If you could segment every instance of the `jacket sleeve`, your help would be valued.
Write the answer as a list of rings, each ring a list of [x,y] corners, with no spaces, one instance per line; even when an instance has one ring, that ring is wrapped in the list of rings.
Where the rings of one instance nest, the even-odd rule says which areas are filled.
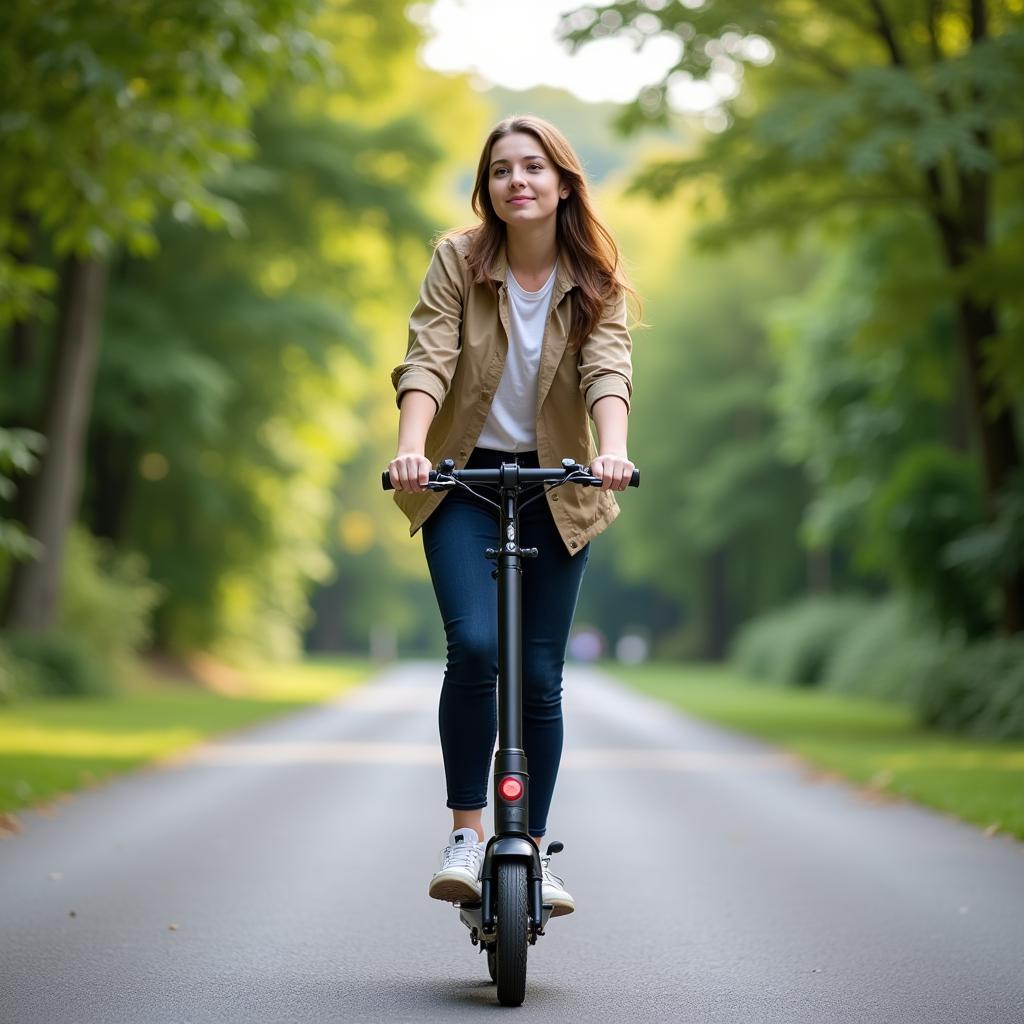
[[[428,393],[440,409],[451,383],[459,357],[461,325],[463,312],[462,275],[459,265],[460,255],[450,241],[444,241],[436,249],[421,286],[418,301],[410,317],[408,345],[405,360],[392,370],[391,379],[396,391],[396,403],[400,406],[404,394],[411,389]]]
[[[599,399],[611,395],[620,396],[629,408],[632,390],[631,338],[626,325],[626,292],[621,293],[606,304],[602,320],[581,346],[579,363],[580,385],[588,413],[592,415],[593,404]]]

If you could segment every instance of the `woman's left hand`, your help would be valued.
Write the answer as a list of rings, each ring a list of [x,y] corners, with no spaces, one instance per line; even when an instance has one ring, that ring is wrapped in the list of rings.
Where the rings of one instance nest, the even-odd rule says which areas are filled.
[[[635,466],[625,455],[603,454],[593,460],[590,466],[591,474],[602,479],[601,489],[622,491],[629,485]]]

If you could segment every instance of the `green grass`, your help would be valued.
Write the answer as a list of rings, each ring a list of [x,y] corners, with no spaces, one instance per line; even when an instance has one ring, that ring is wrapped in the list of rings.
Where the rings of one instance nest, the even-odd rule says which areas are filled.
[[[217,692],[189,682],[159,681],[140,675],[126,691],[110,698],[56,698],[25,701],[0,708],[0,814],[44,802],[191,745],[211,735],[255,723],[326,699],[359,683],[372,669],[367,661],[324,659],[230,674]]]
[[[877,790],[912,799],[986,828],[992,827],[1024,839],[1024,743],[976,740],[925,730],[915,725],[908,709],[896,705],[812,690],[776,688],[766,684],[753,684],[721,668],[657,665],[631,667],[611,666],[610,672],[642,691],[703,719],[761,737],[799,754],[814,766]]]

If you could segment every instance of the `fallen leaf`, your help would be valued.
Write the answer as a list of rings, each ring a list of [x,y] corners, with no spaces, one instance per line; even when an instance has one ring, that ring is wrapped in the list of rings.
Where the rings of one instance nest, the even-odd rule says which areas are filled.
[[[20,821],[15,815],[8,813],[0,813],[0,838],[21,832],[23,828]]]

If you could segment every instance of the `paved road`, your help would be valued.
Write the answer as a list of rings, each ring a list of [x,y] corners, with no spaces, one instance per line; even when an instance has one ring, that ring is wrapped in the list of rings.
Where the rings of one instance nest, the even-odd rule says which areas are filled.
[[[399,666],[344,700],[198,748],[182,760],[115,781],[65,804],[53,818],[26,814],[23,834],[0,841],[0,1024],[183,1024],[187,1022],[441,1022],[491,1019],[496,1006],[483,963],[451,908],[427,899],[425,889],[448,828],[435,735],[436,665]],[[588,671],[573,668],[566,677],[567,745],[550,834],[567,842],[559,861],[580,910],[554,922],[531,953],[525,1017],[578,1024],[650,1021],[779,1024],[1010,1024],[1024,1019],[1024,847],[904,804],[872,802],[840,783],[815,781],[800,766],[772,749],[681,717]]]

